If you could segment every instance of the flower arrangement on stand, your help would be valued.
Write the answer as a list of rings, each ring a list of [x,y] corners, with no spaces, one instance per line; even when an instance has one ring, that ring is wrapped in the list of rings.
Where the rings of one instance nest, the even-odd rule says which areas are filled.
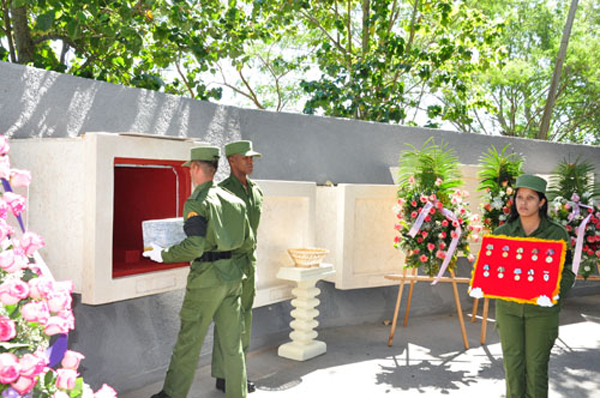
[[[600,261],[600,204],[593,205],[594,199],[600,197],[600,185],[592,182],[594,167],[587,161],[581,161],[577,158],[574,162],[564,160],[559,163],[550,178],[550,187],[547,192],[549,201],[549,211],[551,216],[565,227],[569,233],[573,249],[573,271],[578,273],[586,279],[593,273]]]
[[[435,274],[441,275],[445,267],[454,268],[459,252],[463,253],[472,261],[474,257],[470,254],[468,239],[482,228],[473,224],[479,221],[479,216],[471,214],[467,206],[468,193],[457,188],[462,184],[458,162],[452,150],[446,149],[445,145],[439,146],[430,139],[419,149],[409,145],[413,150],[403,151],[400,155],[398,180],[397,205],[393,208],[399,222],[394,226],[398,232],[393,246],[406,252],[406,267],[423,268],[425,273],[431,276]]]
[[[73,285],[71,281],[55,281],[37,251],[44,246],[44,239],[32,231],[25,231],[21,216],[26,209],[26,198],[12,191],[12,187],[28,187],[31,181],[31,174],[25,170],[11,169],[8,153],[10,148],[8,140],[0,135],[0,177],[3,188],[0,199],[0,392],[3,398],[31,397],[70,398],[116,398],[116,392],[106,384],[95,392],[85,384],[77,371],[80,361],[85,357],[80,353],[66,349],[67,333],[76,327],[71,305]],[[12,227],[8,222],[9,216],[14,216],[21,229]]]
[[[481,203],[482,218],[484,229],[490,232],[506,222],[510,214],[513,203],[512,196],[514,192],[513,187],[518,176],[522,174],[523,157],[515,153],[507,154],[508,146],[505,146],[499,153],[493,145],[488,151],[481,156],[479,165],[481,169],[478,175],[480,181],[478,187],[478,191],[483,192]]]

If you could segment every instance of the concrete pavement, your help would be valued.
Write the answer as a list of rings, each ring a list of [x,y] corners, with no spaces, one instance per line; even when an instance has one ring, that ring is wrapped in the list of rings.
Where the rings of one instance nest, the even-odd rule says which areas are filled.
[[[278,357],[276,346],[248,354],[248,376],[257,383],[258,390],[248,396],[254,398],[305,398],[359,396],[372,398],[393,396],[408,397],[471,397],[504,398],[504,376],[500,344],[492,322],[488,325],[487,344],[483,346],[479,343],[482,322],[471,323],[469,316],[465,317],[470,349],[464,350],[458,321],[455,314],[410,318],[408,328],[398,327],[392,348],[387,345],[390,326],[382,324],[370,324],[319,331],[318,339],[327,343],[327,353],[307,361],[299,362]],[[569,297],[563,308],[559,337],[553,349],[550,364],[550,398],[586,398],[599,397],[600,391],[600,296]],[[210,376],[210,365],[199,367],[189,398],[225,398],[224,394],[214,388],[214,380]],[[161,389],[162,381],[138,390],[120,394],[120,398],[147,398]],[[490,311],[492,318],[494,313],[492,305]]]

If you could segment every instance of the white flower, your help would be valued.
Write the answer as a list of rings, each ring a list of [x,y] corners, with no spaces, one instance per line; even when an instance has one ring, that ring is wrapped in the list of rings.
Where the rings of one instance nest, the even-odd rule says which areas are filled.
[[[499,197],[495,197],[497,198],[494,198],[491,204],[493,208],[497,210],[501,210],[504,205],[504,201]]]
[[[554,305],[548,296],[542,295],[538,297],[537,302],[538,305],[544,307],[551,307]]]

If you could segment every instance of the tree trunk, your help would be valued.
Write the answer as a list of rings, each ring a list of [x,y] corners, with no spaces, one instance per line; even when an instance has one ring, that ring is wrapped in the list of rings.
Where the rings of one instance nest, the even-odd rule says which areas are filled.
[[[30,33],[27,16],[27,6],[13,7],[11,3],[11,10],[14,34],[17,53],[17,63],[22,64],[26,64],[34,60],[34,56],[35,46]]]
[[[571,30],[578,4],[578,0],[572,0],[569,12],[565,26],[557,58],[552,80],[548,94],[546,105],[537,138],[543,140],[547,140],[549,126],[556,97],[556,92],[565,58],[571,31]]]

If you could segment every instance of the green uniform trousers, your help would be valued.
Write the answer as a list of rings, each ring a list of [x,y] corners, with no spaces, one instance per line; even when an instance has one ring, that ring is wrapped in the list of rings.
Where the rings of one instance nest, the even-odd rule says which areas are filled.
[[[543,315],[538,309],[529,304],[519,305],[512,303],[505,303],[498,300],[496,304],[496,327],[499,333],[502,347],[506,380],[507,398],[548,398],[548,364],[552,348],[558,335],[559,321],[558,311],[549,311]]]
[[[173,352],[163,389],[171,398],[185,398],[191,387],[205,335],[213,319],[220,332],[220,342],[219,346],[224,356],[224,370],[227,389],[226,398],[242,398],[247,396],[247,383],[244,356],[242,352],[241,340],[242,324],[240,313],[240,303],[241,285],[239,281],[223,282],[213,287],[205,287],[193,289],[187,289],[180,314],[181,322],[181,328]]]
[[[252,311],[254,300],[256,294],[255,281],[256,272],[254,270],[247,278],[242,281],[241,306],[243,330],[241,339],[244,356],[247,354],[250,343],[252,324]],[[220,342],[221,338],[221,329],[215,324],[214,332],[213,355],[212,354],[211,375],[215,378],[225,378],[225,372],[223,368],[223,353]]]

